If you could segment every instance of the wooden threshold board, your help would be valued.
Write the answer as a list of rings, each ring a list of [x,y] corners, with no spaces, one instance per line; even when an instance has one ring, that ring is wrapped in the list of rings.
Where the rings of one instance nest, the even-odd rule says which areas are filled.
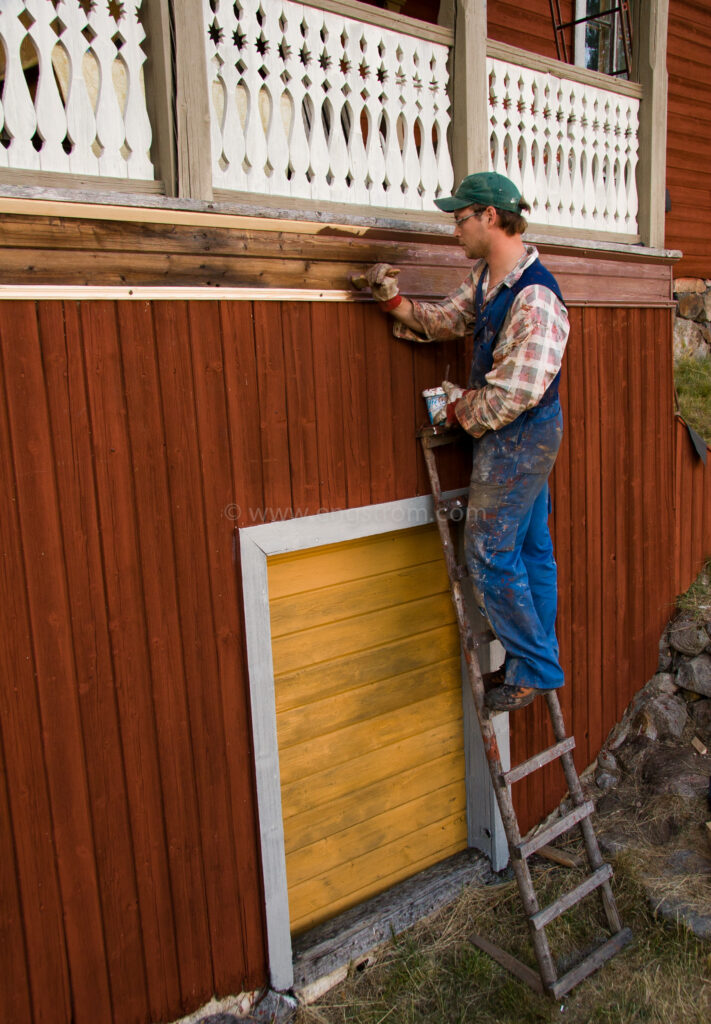
[[[415,923],[454,901],[466,886],[487,884],[496,878],[486,857],[469,848],[394,886],[385,892],[296,937],[293,942],[294,988],[299,990],[356,959]]]

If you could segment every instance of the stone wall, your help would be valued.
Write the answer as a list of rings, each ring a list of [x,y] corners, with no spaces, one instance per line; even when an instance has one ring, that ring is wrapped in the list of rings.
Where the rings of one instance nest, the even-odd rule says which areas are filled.
[[[677,303],[674,326],[674,359],[685,357],[701,358],[711,355],[711,279],[689,278],[680,278],[674,281],[674,292]]]

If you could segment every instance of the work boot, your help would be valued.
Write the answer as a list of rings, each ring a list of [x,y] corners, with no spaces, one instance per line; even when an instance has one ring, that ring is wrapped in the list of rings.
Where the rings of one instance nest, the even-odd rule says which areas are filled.
[[[502,684],[486,692],[485,703],[486,707],[493,711],[512,711],[526,706],[531,703],[538,692],[537,688],[526,686]]]

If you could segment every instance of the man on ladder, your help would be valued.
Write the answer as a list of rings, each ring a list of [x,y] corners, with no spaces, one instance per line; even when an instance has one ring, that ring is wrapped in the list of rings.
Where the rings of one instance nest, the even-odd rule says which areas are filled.
[[[485,702],[490,710],[510,711],[528,705],[536,694],[563,686],[555,628],[557,605],[557,574],[548,522],[550,507],[548,480],[562,439],[562,417],[558,394],[560,368],[569,330],[567,312],[557,282],[539,260],[537,250],[521,238],[528,224],[522,214],[530,209],[511,180],[497,173],[471,173],[451,197],[435,200],[438,207],[454,215],[456,237],[468,256],[477,261],[463,284],[439,303],[410,300],[398,293],[397,271],[386,264],[375,264],[364,275],[382,309],[395,318],[394,335],[399,338],[426,343],[474,334],[474,354],[467,388],[443,381],[448,403],[439,420],[459,424],[475,439],[465,536],[466,562],[492,628],[507,653],[504,668],[491,679]]]

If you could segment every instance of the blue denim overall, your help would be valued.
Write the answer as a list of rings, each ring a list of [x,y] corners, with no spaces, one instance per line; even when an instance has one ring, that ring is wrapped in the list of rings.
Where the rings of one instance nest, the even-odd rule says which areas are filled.
[[[548,523],[550,504],[548,481],[562,438],[562,417],[558,394],[559,373],[537,406],[523,413],[504,427],[475,439],[465,538],[466,562],[493,630],[506,651],[506,683],[549,689],[561,687],[564,681],[555,629],[557,606],[557,571]],[[486,384],[485,374],[491,370],[497,337],[510,307],[521,289],[532,284],[544,284],[563,302],[554,277],[536,259],[511,288],[504,286],[485,307],[481,279],[475,298],[474,350],[469,387],[479,389]]]

